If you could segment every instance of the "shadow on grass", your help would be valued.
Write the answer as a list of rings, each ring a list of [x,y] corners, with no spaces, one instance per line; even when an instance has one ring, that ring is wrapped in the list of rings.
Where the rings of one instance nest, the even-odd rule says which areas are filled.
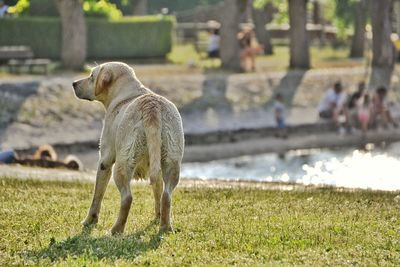
[[[38,262],[43,259],[50,259],[52,262],[65,259],[68,257],[82,257],[92,259],[100,260],[104,258],[112,260],[119,259],[123,259],[132,260],[144,253],[151,250],[156,250],[159,246],[163,237],[157,230],[159,225],[153,222],[152,222],[143,229],[131,234],[116,236],[107,235],[99,237],[91,237],[91,232],[93,227],[85,227],[80,234],[61,241],[55,241],[53,237],[48,245],[49,246],[43,249],[35,251],[26,251],[23,256],[28,258],[33,261]]]

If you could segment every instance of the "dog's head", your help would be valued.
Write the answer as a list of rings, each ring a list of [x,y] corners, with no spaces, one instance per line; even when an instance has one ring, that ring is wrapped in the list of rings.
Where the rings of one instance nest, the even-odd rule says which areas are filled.
[[[123,78],[128,79],[134,77],[134,73],[132,69],[127,65],[123,63],[117,62],[108,62],[100,65],[93,68],[89,77],[74,81],[72,84],[75,92],[75,94],[78,98],[87,100],[91,101],[96,100],[103,102],[107,101],[108,98],[110,98],[112,88],[114,83],[118,80]]]

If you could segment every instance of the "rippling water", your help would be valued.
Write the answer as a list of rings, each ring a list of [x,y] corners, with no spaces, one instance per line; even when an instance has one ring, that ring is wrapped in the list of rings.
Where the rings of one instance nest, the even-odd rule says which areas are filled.
[[[340,187],[388,190],[400,190],[400,144],[394,144],[384,149],[373,149],[369,151],[363,151],[351,149],[341,150],[310,150],[289,152],[282,158],[275,154],[265,154],[253,156],[246,156],[224,160],[220,160],[203,163],[185,163],[182,167],[182,176],[205,179],[222,179],[264,181],[295,182],[297,183],[319,185],[331,185]]]

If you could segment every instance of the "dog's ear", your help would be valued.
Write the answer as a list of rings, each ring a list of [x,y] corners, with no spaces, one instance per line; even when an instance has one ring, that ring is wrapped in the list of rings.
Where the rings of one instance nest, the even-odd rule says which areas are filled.
[[[101,67],[96,82],[95,92],[95,96],[99,95],[107,89],[107,87],[109,87],[112,82],[113,77],[112,72],[108,69],[104,67]]]

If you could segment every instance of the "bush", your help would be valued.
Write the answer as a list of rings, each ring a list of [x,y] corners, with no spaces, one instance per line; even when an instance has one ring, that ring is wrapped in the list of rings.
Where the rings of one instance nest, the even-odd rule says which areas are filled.
[[[164,17],[158,16],[146,16],[140,17],[123,18],[118,20],[87,19],[87,25],[88,59],[120,59],[154,57],[165,57],[170,52],[172,45],[172,30],[175,19],[169,16]],[[36,57],[42,57],[56,59],[60,59],[61,47],[61,24],[59,18],[42,18],[23,17],[19,18],[5,18],[0,21],[0,45],[26,45],[32,48]]]
[[[89,58],[110,58],[155,57],[163,57],[170,52],[172,45],[172,37],[173,17],[145,16],[143,17],[135,17],[125,18],[114,21],[97,20],[93,19],[87,20],[88,28],[88,42],[89,46],[88,55]]]
[[[14,5],[9,7],[8,12],[14,15],[25,15],[27,14],[30,7],[30,5],[29,0],[20,0]]]
[[[52,18],[41,18],[21,17],[19,18],[4,18],[0,20],[0,45],[26,45],[31,47],[36,57],[43,57],[55,59],[60,58],[61,36],[61,25],[58,19]]]
[[[83,4],[83,9],[86,17],[95,17],[102,18],[117,19],[122,17],[122,13],[115,5],[104,0],[97,1],[95,0],[86,0]]]
[[[56,5],[54,0],[18,0],[17,4],[11,8],[12,12],[19,15],[26,15],[46,17],[58,17],[59,15]],[[83,0],[83,9],[86,17],[93,17],[115,19],[122,17],[122,12],[113,4],[106,0]]]

